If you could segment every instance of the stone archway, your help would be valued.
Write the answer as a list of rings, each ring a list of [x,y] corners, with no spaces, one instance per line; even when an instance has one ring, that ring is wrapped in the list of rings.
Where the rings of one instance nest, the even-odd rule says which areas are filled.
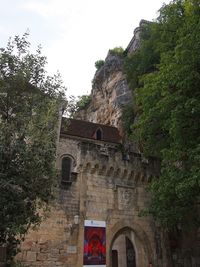
[[[149,262],[152,262],[153,255],[149,240],[146,234],[141,227],[137,224],[130,224],[130,221],[120,221],[111,228],[107,236],[107,249],[108,253],[107,258],[107,262],[109,267],[144,267],[148,266]],[[128,252],[127,241],[129,239],[129,248],[132,244],[132,250]],[[128,261],[127,254],[131,252],[132,261],[129,259]],[[118,260],[116,262],[116,256]]]
[[[111,261],[112,267],[136,267],[136,254],[135,250],[134,245],[131,240],[131,232],[126,229],[126,231],[122,232],[114,241],[112,247],[112,249],[111,254],[112,252]]]

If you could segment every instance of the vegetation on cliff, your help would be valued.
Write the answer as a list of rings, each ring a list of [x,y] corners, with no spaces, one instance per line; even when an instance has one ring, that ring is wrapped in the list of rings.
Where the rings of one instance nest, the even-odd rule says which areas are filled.
[[[153,197],[149,212],[165,226],[171,229],[177,225],[188,226],[194,223],[199,225],[199,215],[198,210],[200,191],[200,115],[200,7],[200,0],[174,0],[169,4],[163,6],[160,10],[160,14],[155,23],[152,23],[144,27],[141,37],[142,41],[140,49],[134,54],[126,59],[125,65],[125,69],[129,83],[134,93],[136,99],[137,111],[135,115],[140,118],[131,126],[132,130],[131,136],[137,141],[141,151],[146,156],[154,156],[162,159],[162,164],[160,178],[152,181],[150,188]]]
[[[33,55],[29,50],[30,44],[27,39],[27,33],[21,37],[17,36],[8,43],[7,47],[0,50],[0,246],[7,246],[8,258],[11,258],[18,244],[23,236],[28,230],[32,226],[39,224],[42,218],[40,211],[47,208],[49,202],[53,196],[52,188],[56,179],[55,164],[57,134],[59,109],[63,96],[63,88],[59,74],[52,77],[46,77],[45,67],[46,59],[43,55],[42,57],[40,47]]]
[[[113,55],[116,55],[122,57],[124,56],[124,49],[121,47],[114,47],[113,49],[109,49],[109,53]]]
[[[68,104],[66,110],[67,116],[72,118],[77,115],[78,112],[87,108],[91,101],[91,95],[83,95],[78,97],[70,96],[69,99]]]
[[[98,71],[105,63],[105,61],[103,60],[98,60],[95,62],[95,66],[97,70]]]

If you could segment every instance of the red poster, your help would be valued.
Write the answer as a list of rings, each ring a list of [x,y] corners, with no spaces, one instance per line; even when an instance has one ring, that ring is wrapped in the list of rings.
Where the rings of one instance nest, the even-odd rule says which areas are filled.
[[[105,222],[99,221],[91,221],[87,220],[85,221],[84,234],[84,256],[83,263],[84,267],[106,267],[106,233]]]

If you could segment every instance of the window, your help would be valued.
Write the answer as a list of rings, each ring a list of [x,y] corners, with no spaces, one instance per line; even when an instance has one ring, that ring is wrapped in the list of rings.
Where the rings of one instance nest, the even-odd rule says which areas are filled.
[[[99,129],[97,129],[96,134],[96,139],[98,140],[102,140],[102,131],[99,127]]]
[[[61,184],[60,184],[62,189],[68,189],[72,184],[72,183],[76,181],[78,174],[78,173],[74,171],[75,163],[75,159],[70,155],[63,155],[63,157],[61,159]]]
[[[64,184],[68,182],[70,182],[71,178],[70,180],[71,176],[71,171],[72,159],[69,157],[64,157],[62,160],[62,166],[61,170],[62,172],[62,176],[61,180],[62,184]]]

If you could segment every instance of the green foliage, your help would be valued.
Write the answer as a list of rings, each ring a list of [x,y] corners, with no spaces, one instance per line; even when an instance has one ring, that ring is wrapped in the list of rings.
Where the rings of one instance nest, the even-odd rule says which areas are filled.
[[[105,61],[103,60],[99,60],[95,62],[95,66],[98,71],[105,63]]]
[[[46,58],[42,55],[39,47],[35,54],[29,53],[29,48],[30,44],[27,39],[27,34],[24,34],[22,38],[18,36],[8,42],[7,47],[0,50],[0,219],[0,245],[7,245],[8,258],[11,258],[15,250],[21,239],[31,226],[39,224],[42,218],[39,211],[46,210],[53,196],[52,188],[56,179],[55,160],[58,114],[59,107],[63,97],[63,89],[59,74],[52,77],[46,76],[45,68]]]
[[[154,179],[150,188],[153,196],[149,212],[155,216],[164,226],[171,228],[178,224],[188,226],[194,223],[199,225],[199,213],[197,213],[200,190],[200,173],[199,169],[200,163],[200,90],[200,2],[193,0],[176,0],[161,8],[157,23],[149,26],[149,35],[144,39],[140,50],[134,55],[128,58],[126,68],[129,81],[134,89],[136,99],[139,111],[139,121],[133,125],[134,131],[134,136],[146,156],[155,156],[161,158],[162,163],[160,179]],[[148,57],[148,53],[152,53],[151,57]]]
[[[70,99],[68,103],[67,111],[67,115],[70,117],[74,117],[78,111],[83,110],[88,106],[91,101],[91,95],[81,95],[83,96],[78,96],[76,99],[74,96],[70,96]]]
[[[131,105],[127,105],[123,110],[122,115],[123,127],[127,134],[130,135],[132,132],[131,127],[134,122],[134,111],[133,104],[129,104]]]
[[[142,27],[141,40],[141,47],[133,54],[126,57],[124,61],[124,69],[127,75],[127,79],[129,83],[130,88],[134,89],[143,86],[143,82],[144,81],[140,80],[140,76],[146,73],[150,73],[156,71],[157,69],[157,64],[159,63],[160,59],[160,53],[158,47],[158,41],[160,37],[159,24],[155,23],[151,23],[144,26]]]
[[[109,50],[109,53],[113,55],[123,56],[124,52],[124,49],[121,47],[116,47],[114,48]]]
[[[91,101],[91,95],[83,95],[78,97],[77,105],[77,109],[79,110],[83,109],[87,107]]]

